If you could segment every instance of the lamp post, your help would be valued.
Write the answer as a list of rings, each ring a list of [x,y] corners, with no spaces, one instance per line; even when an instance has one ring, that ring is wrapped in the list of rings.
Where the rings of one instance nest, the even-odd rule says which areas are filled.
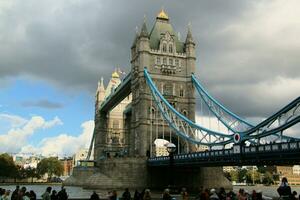
[[[169,162],[170,160],[169,165],[169,186],[174,186],[173,173],[174,157],[174,153],[176,150],[176,145],[170,142],[171,143],[169,143],[166,145],[168,153],[169,153]]]

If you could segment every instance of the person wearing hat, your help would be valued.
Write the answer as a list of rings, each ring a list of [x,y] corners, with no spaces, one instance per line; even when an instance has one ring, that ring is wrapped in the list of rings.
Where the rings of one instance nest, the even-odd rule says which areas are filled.
[[[212,200],[219,200],[219,198],[217,194],[216,195],[216,191],[213,187],[210,191],[210,195],[209,199]]]
[[[162,199],[165,200],[171,200],[172,198],[170,194],[170,193],[169,189],[165,189],[163,195]]]
[[[145,192],[144,197],[143,195],[143,200],[151,200],[151,194],[150,189],[146,189]]]

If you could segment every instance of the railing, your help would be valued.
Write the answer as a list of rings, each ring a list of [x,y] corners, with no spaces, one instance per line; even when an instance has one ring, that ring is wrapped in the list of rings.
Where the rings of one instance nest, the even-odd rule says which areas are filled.
[[[183,160],[186,164],[188,160],[192,162],[198,160],[209,161],[212,157],[214,160],[218,160],[218,158],[238,158],[242,155],[245,160],[248,154],[251,158],[255,155],[261,154],[262,155],[270,153],[274,154],[278,153],[282,154],[290,152],[300,152],[300,143],[298,140],[297,142],[281,143],[268,144],[251,146],[236,146],[229,149],[213,150],[209,151],[189,153],[187,154],[174,155],[174,164],[179,163]],[[169,156],[163,156],[159,157],[148,158],[148,165],[157,165],[161,164],[163,165],[167,165],[169,161]],[[235,148],[239,148],[239,151],[236,151]]]

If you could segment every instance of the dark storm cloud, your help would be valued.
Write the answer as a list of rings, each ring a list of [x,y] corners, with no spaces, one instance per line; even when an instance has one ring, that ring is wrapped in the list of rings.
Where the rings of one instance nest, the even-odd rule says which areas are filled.
[[[114,68],[120,67],[128,72],[130,68],[130,49],[135,33],[135,27],[141,25],[145,14],[147,18],[148,29],[150,31],[157,13],[163,5],[176,31],[181,32],[181,40],[185,40],[187,24],[191,21],[194,39],[197,44],[197,72],[198,76],[210,92],[237,113],[243,116],[264,116],[274,111],[300,92],[295,92],[299,87],[293,90],[285,97],[277,96],[277,100],[271,93],[272,104],[267,96],[261,97],[256,95],[263,93],[259,90],[261,83],[271,83],[275,77],[281,77],[299,80],[300,74],[298,67],[300,63],[298,53],[300,49],[298,38],[294,46],[291,35],[299,35],[299,28],[293,28],[283,25],[296,23],[290,22],[291,18],[286,17],[286,21],[282,22],[283,26],[273,30],[272,23],[277,27],[276,23],[266,17],[277,12],[281,6],[277,2],[235,1],[141,1],[137,0],[123,1],[102,1],[94,0],[60,1],[38,1],[30,0],[26,1],[17,1],[0,7],[0,80],[4,77],[27,76],[48,81],[62,88],[87,90],[93,93],[101,76],[107,80]],[[270,27],[266,27],[263,20],[268,21]]]
[[[56,102],[53,102],[48,100],[42,99],[43,100],[31,101],[22,102],[21,105],[25,107],[38,107],[48,109],[55,109],[62,108],[64,105],[60,103]]]

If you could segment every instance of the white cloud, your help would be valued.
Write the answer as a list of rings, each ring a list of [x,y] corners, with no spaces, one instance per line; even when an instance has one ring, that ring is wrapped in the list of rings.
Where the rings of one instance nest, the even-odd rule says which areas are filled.
[[[85,122],[81,124],[82,129],[82,133],[81,134],[77,136],[73,136],[66,134],[61,134],[57,136],[53,137],[44,138],[37,147],[34,147],[30,145],[24,146],[21,151],[21,153],[40,153],[45,156],[54,155],[58,155],[59,157],[70,156],[77,152],[79,149],[84,148],[88,148],[91,141],[92,136],[94,127],[94,122],[95,121],[91,120]]]
[[[23,125],[27,122],[29,121],[25,119],[24,118],[17,115],[13,115],[4,113],[1,113],[0,116],[0,121],[4,123],[8,123],[12,128],[18,127]]]
[[[45,129],[50,128],[57,125],[63,125],[62,121],[56,116],[53,120],[45,122],[44,127]]]
[[[28,138],[40,129],[47,129],[62,124],[62,121],[57,117],[56,117],[52,120],[46,121],[43,117],[39,116],[33,116],[28,120],[16,115],[1,114],[1,117],[7,120],[11,121],[11,126],[10,130],[6,133],[0,135],[0,139],[1,143],[0,148],[0,152],[16,152],[20,151],[22,147],[26,145],[27,143]]]

